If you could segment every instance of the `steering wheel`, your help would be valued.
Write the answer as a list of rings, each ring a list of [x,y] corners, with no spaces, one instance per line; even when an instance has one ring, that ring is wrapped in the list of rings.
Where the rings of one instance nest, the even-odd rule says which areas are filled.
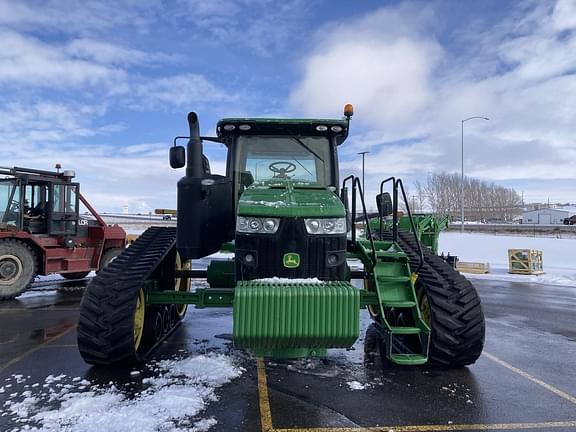
[[[292,172],[296,170],[296,165],[290,162],[278,161],[280,162],[274,162],[269,165],[269,169],[275,174],[272,178],[281,179],[291,179],[287,174]],[[280,167],[277,165],[281,165]]]

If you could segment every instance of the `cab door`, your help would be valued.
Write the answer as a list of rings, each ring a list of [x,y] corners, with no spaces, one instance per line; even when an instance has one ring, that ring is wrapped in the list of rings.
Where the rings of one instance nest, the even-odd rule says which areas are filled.
[[[22,229],[22,208],[23,204],[21,194],[21,185],[20,181],[12,179],[0,181],[0,224],[9,225],[18,230]]]
[[[78,210],[79,206],[78,183],[69,183],[67,184],[52,184],[50,189],[49,206],[50,213],[49,216],[49,234],[54,235],[76,235],[78,231]]]

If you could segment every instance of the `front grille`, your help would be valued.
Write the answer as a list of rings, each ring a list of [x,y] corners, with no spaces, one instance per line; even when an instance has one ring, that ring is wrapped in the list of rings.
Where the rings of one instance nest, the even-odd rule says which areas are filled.
[[[236,280],[247,280],[270,277],[297,278],[317,278],[323,280],[344,280],[346,272],[346,235],[309,235],[305,229],[303,219],[299,218],[282,218],[278,232],[272,235],[266,234],[256,234],[236,233]],[[285,253],[297,253],[300,257],[300,265],[296,268],[286,268],[283,263],[283,258]],[[328,264],[328,255],[336,255],[337,259],[336,263],[332,265]],[[247,254],[252,254],[255,259],[253,263],[247,263],[244,258]]]

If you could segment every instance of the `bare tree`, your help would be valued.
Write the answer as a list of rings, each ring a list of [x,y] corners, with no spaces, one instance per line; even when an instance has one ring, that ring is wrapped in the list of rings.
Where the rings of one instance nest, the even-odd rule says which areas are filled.
[[[508,222],[521,213],[521,207],[522,201],[520,195],[513,189],[503,187],[493,183],[469,177],[464,177],[464,201],[465,219],[484,222],[489,221],[499,221]],[[441,173],[435,173],[429,175],[424,184],[418,181],[414,183],[420,208],[428,207],[436,214],[445,214],[455,217],[459,217],[461,201],[461,178],[459,174]]]

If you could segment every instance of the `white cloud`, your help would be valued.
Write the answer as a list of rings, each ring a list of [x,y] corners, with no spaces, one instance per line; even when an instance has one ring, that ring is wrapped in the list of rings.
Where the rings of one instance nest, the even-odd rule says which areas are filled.
[[[352,123],[352,136],[341,149],[350,162],[341,164],[346,173],[359,173],[361,166],[356,151],[367,150],[366,169],[373,183],[371,193],[375,192],[377,180],[389,175],[401,175],[411,179],[424,176],[428,171],[460,171],[460,120],[472,116],[488,116],[490,121],[471,121],[465,124],[465,170],[467,174],[491,180],[512,181],[519,186],[524,179],[573,179],[576,162],[576,139],[573,126],[576,115],[576,38],[575,3],[561,0],[553,7],[531,3],[511,11],[508,18],[484,32],[459,33],[471,48],[457,54],[448,43],[443,45],[434,37],[435,16],[428,11],[418,12],[409,5],[398,8],[385,8],[363,17],[325,28],[318,32],[315,48],[304,60],[302,79],[294,86],[290,97],[292,107],[316,118],[325,115],[340,116],[343,103],[349,102],[355,104],[356,114]],[[576,200],[574,192],[564,198]],[[442,41],[451,41],[445,34]]]
[[[310,6],[308,2],[301,0],[286,0],[281,2],[273,0],[178,0],[176,4],[176,9],[169,12],[176,16],[183,18],[204,32],[211,35],[213,39],[230,48],[246,47],[257,54],[263,56],[270,56],[284,50],[296,39],[302,37],[303,17]]]
[[[92,125],[92,120],[104,114],[104,106],[91,106],[80,103],[72,106],[51,102],[41,101],[27,104],[15,102],[7,102],[0,110],[0,145],[3,149],[3,156],[9,159],[7,154],[10,150],[10,146],[17,145],[25,147],[27,143],[32,143],[38,140],[42,142],[64,140],[83,137],[92,136],[98,133],[101,129]],[[102,129],[106,133],[111,125],[103,125]]]
[[[177,57],[159,53],[152,53],[125,47],[94,39],[88,38],[78,38],[73,40],[64,47],[64,51],[73,57],[92,61],[102,64],[134,65],[159,64],[173,63]]]
[[[554,8],[554,12],[552,18],[553,25],[555,30],[560,31],[568,30],[572,30],[576,28],[576,2],[573,0],[559,0]]]
[[[111,83],[125,79],[125,73],[118,69],[72,57],[65,53],[63,47],[42,42],[35,38],[22,35],[12,31],[0,31],[0,38],[3,42],[0,52],[0,83],[22,84],[54,88],[64,88],[105,83]]]
[[[145,213],[159,207],[174,208],[176,204],[176,183],[184,174],[183,170],[174,170],[169,167],[168,158],[170,142],[137,142],[128,140],[121,146],[112,144],[106,137],[110,130],[118,129],[118,124],[95,126],[103,120],[104,108],[100,106],[91,106],[83,104],[69,105],[44,102],[39,102],[32,104],[8,103],[0,109],[0,151],[2,155],[0,165],[21,166],[38,169],[53,170],[56,163],[60,163],[63,168],[75,170],[83,192],[90,202],[100,211],[119,212],[126,203],[132,211]],[[225,163],[223,151],[215,151],[216,144],[207,144],[204,151],[210,155],[212,172],[225,174]],[[87,136],[97,143],[85,143]]]
[[[434,69],[442,58],[442,47],[432,39],[424,39],[418,26],[428,27],[429,12],[403,9],[382,9],[365,17],[321,31],[316,49],[306,60],[303,78],[290,95],[291,106],[302,109],[309,116],[341,116],[343,104],[351,102],[355,105],[358,122],[374,127],[378,127],[403,124],[413,120],[413,116],[432,102],[430,83]]]
[[[62,43],[49,43],[33,37],[6,30],[0,30],[0,38],[5,44],[5,48],[0,51],[0,86],[20,90],[26,87],[26,94],[34,88],[64,91],[92,90],[95,95],[111,102],[110,98],[116,98],[116,102],[138,110],[150,110],[189,106],[194,103],[230,101],[233,97],[201,75],[189,73],[170,76],[149,78],[140,71],[134,72],[130,67],[137,64],[151,65],[176,61],[177,56],[171,56],[160,53],[149,53],[93,39],[75,39]]]
[[[163,110],[166,105],[178,107],[189,107],[210,102],[221,102],[233,100],[234,96],[227,93],[218,87],[203,76],[196,74],[183,74],[173,76],[149,80],[136,85],[134,95],[137,101],[132,104],[132,108],[137,109]]]
[[[158,2],[154,0],[140,0],[136,2],[128,0],[120,0],[112,2],[105,2],[98,0],[52,0],[42,1],[40,6],[37,2],[26,2],[19,0],[0,0],[0,25],[5,25],[18,30],[47,31],[56,32],[60,34],[80,34],[85,35],[120,26],[134,28],[140,31],[146,31],[150,21],[149,14],[156,10]]]

